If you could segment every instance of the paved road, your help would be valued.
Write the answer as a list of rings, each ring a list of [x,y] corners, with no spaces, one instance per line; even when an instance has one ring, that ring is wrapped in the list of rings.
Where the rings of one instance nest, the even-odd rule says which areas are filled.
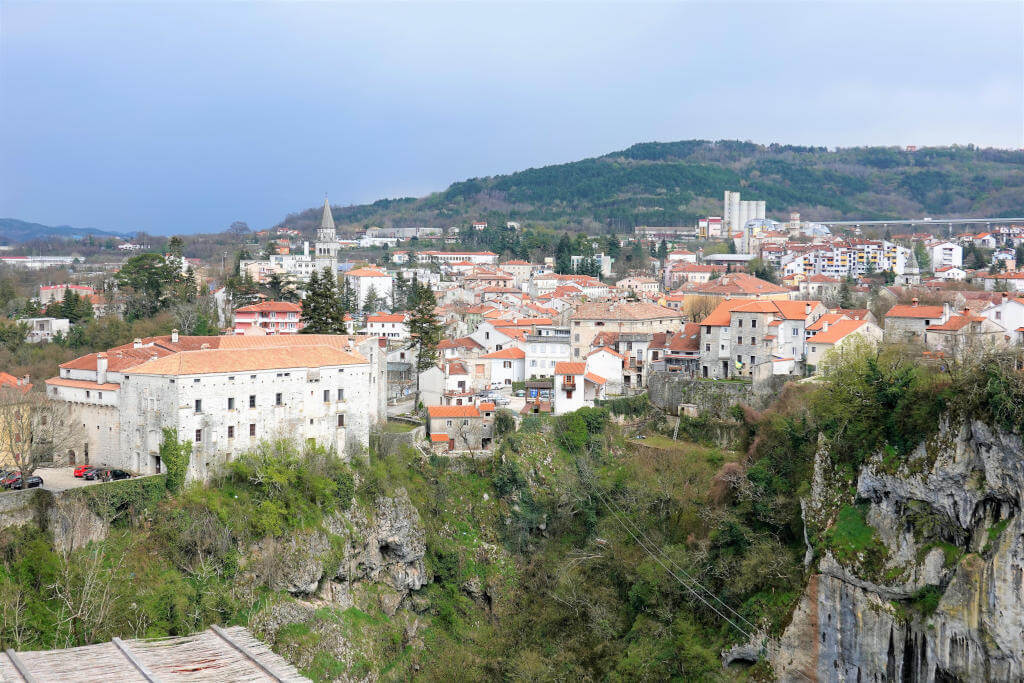
[[[62,467],[58,468],[39,468],[35,470],[34,474],[43,478],[43,488],[53,491],[61,491],[101,483],[101,480],[96,480],[88,481],[82,478],[76,478],[73,474],[74,467]]]

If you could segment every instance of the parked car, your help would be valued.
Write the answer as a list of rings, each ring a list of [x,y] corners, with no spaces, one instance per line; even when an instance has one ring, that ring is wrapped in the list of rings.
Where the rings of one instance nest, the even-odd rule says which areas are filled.
[[[19,472],[5,478],[2,483],[5,488],[12,490],[22,489],[22,481],[21,473]],[[43,485],[43,481],[41,477],[32,475],[26,478],[24,488],[35,488]]]
[[[104,480],[109,481],[113,481],[125,479],[130,478],[132,475],[128,472],[123,470],[117,469],[113,469],[105,472],[104,475]]]
[[[11,488],[15,482],[20,482],[21,476],[21,471],[10,471],[5,475],[3,479],[0,479],[0,485],[4,488]]]
[[[510,404],[510,398],[503,396],[499,396],[494,399],[495,405],[506,405]]]
[[[516,390],[515,395],[517,397],[524,397],[525,395],[525,390]]]
[[[76,478],[82,478],[87,470],[91,469],[91,466],[87,465],[79,465],[74,469],[73,473]]]
[[[93,467],[89,467],[84,471],[83,476],[84,480],[97,480],[101,478],[102,472],[100,469]]]

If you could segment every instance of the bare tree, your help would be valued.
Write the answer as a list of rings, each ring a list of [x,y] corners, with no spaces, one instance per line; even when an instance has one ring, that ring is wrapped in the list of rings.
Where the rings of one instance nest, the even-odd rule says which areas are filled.
[[[69,406],[61,402],[49,400],[44,393],[27,390],[25,386],[5,386],[0,389],[0,458],[9,460],[22,474],[20,485],[24,486],[25,479],[42,463],[58,460],[71,449],[83,442],[84,436],[79,423],[72,418]]]

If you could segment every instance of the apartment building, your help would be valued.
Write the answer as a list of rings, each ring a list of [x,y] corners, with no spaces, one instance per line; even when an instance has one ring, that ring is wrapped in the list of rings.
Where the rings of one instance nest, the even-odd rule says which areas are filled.
[[[271,334],[296,334],[306,325],[301,319],[301,305],[295,303],[280,301],[268,301],[252,305],[240,307],[234,311],[234,334],[250,334],[254,333]]]

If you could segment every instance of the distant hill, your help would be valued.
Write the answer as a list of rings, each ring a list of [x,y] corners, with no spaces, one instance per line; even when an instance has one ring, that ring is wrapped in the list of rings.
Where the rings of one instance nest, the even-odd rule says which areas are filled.
[[[1024,151],[954,146],[923,148],[909,152],[896,147],[827,148],[756,144],[748,142],[691,140],[678,142],[637,144],[625,150],[575,162],[530,169],[506,175],[470,179],[423,198],[387,199],[368,204],[333,209],[338,225],[352,229],[370,225],[391,227],[464,225],[475,218],[497,223],[508,219],[554,227],[630,230],[637,225],[686,225],[705,215],[721,215],[724,190],[741,190],[744,199],[766,200],[769,218],[786,219],[790,211],[799,211],[805,219],[1018,216],[1024,215]],[[308,232],[319,222],[319,208],[290,215],[281,224]]]
[[[58,238],[77,239],[90,235],[98,237],[108,237],[126,239],[130,238],[131,234],[103,230],[95,228],[78,228],[70,226],[50,226],[9,218],[0,218],[0,241],[12,243],[20,243],[42,238]]]

